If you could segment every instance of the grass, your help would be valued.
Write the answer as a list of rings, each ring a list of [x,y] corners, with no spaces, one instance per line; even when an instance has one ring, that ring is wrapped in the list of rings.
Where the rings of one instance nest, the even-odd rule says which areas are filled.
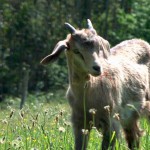
[[[5,102],[5,106],[4,104],[1,105],[0,120],[0,150],[58,150],[73,150],[74,144],[74,139],[70,119],[71,115],[71,111],[66,100],[64,98],[60,98],[60,95],[56,96],[51,93],[47,97],[43,96],[36,96],[30,95],[28,101],[28,102],[22,110],[18,110],[20,99],[14,98],[10,98],[7,100],[9,103]],[[88,146],[88,150],[99,150],[101,146],[102,134],[98,132],[96,128],[93,128],[90,135],[90,140]],[[146,131],[146,135],[141,138],[141,150],[149,150],[150,144],[150,126],[146,120],[142,119],[141,124],[142,128]],[[120,143],[121,143],[119,148],[119,143],[116,143],[116,149],[121,150],[127,150],[127,146],[123,137]]]

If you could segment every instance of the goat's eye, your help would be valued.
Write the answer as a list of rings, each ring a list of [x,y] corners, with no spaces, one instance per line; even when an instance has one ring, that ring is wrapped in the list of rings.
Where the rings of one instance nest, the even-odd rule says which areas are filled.
[[[82,43],[86,46],[88,46],[92,43],[88,41],[89,42],[86,42]]]
[[[73,51],[75,55],[76,53],[80,58],[84,60],[84,58],[80,52],[79,53],[78,49],[74,49]]]
[[[92,41],[87,41],[83,43],[84,46],[89,47],[93,47],[93,45],[94,45]]]

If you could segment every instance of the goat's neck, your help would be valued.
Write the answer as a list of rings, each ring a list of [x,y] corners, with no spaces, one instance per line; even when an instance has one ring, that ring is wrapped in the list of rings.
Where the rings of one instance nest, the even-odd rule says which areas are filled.
[[[79,86],[83,87],[89,79],[90,78],[88,74],[84,71],[82,70],[80,65],[76,63],[75,63],[74,59],[70,53],[69,57],[67,57],[68,66],[69,76],[69,81],[70,85],[74,87],[75,86]]]

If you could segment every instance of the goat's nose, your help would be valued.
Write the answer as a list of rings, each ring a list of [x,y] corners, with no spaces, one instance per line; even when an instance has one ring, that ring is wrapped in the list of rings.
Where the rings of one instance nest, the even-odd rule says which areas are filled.
[[[98,72],[100,72],[100,66],[93,66],[93,69]]]

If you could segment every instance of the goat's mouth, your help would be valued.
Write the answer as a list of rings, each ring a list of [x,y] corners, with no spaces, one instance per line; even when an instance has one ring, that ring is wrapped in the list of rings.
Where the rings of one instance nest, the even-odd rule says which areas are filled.
[[[101,72],[94,72],[90,73],[92,76],[97,77],[101,75]]]
[[[102,71],[100,66],[96,65],[98,66],[94,65],[96,66],[93,66],[91,70],[89,72],[91,75],[96,77],[101,75]]]

